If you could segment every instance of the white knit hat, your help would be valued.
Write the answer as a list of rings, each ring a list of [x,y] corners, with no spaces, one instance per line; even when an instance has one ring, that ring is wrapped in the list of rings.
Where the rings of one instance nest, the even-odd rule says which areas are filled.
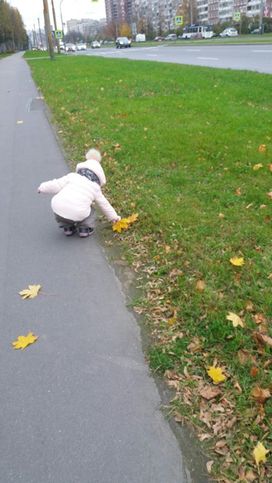
[[[90,149],[86,154],[86,161],[81,163],[78,163],[76,167],[76,172],[80,169],[85,168],[89,169],[95,173],[98,177],[100,182],[100,186],[101,186],[105,185],[106,181],[106,177],[105,176],[104,171],[100,163],[102,158],[101,154],[98,150],[94,149]]]
[[[85,156],[86,158],[86,160],[93,159],[99,162],[101,162],[102,156],[101,158],[101,153],[97,150],[93,148],[87,152]]]

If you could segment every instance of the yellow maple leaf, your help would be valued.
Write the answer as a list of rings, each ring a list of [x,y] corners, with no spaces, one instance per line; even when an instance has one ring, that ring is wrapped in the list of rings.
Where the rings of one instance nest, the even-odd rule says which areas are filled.
[[[234,328],[239,326],[244,327],[244,324],[242,320],[237,314],[230,312],[229,312],[226,318],[228,320],[232,322]]]
[[[230,263],[235,266],[243,266],[245,262],[244,263],[244,258],[242,257],[233,257],[230,259]]]
[[[258,163],[253,166],[253,170],[256,171],[263,167],[263,164],[262,163]]]
[[[31,332],[24,336],[18,336],[17,340],[16,340],[13,342],[12,343],[14,349],[19,349],[23,350],[24,349],[29,345],[34,343],[38,338],[38,336],[36,336]]]
[[[18,293],[21,295],[22,299],[31,298],[31,299],[36,297],[38,294],[41,288],[41,285],[29,285],[28,288],[21,291]]]
[[[119,233],[121,233],[122,230],[124,230],[128,229],[129,225],[129,223],[127,223],[126,219],[122,219],[114,223],[112,227],[113,231],[115,231]]]
[[[138,214],[136,213],[137,214],[133,214],[126,218],[122,218],[122,219],[114,223],[112,227],[113,231],[115,231],[119,233],[124,230],[127,230],[131,224],[138,220]]]
[[[226,379],[226,377],[223,373],[222,369],[220,367],[210,366],[207,371],[208,374],[211,378],[215,384],[218,384],[225,381]]]
[[[134,223],[136,220],[137,222],[138,217],[139,217],[138,213],[135,213],[131,215],[127,218],[125,219],[127,220],[129,224]]]
[[[258,442],[256,446],[253,451],[253,455],[256,463],[258,466],[260,462],[265,462],[266,460],[266,454],[269,452],[261,442]]]

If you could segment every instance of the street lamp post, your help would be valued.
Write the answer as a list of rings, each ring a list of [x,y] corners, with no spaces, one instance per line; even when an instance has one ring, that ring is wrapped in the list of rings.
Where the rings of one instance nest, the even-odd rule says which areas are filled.
[[[64,0],[60,0],[59,9],[60,7],[60,14],[61,24],[63,35],[63,39],[64,47],[65,49],[64,34],[64,25],[62,13],[62,4]]]

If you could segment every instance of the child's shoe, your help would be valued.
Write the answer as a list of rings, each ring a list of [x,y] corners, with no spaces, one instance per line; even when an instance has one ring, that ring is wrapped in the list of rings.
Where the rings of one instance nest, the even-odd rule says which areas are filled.
[[[94,230],[93,228],[83,226],[79,226],[78,229],[79,236],[83,238],[84,236],[84,238],[89,236],[93,234]]]
[[[75,226],[73,225],[67,225],[63,227],[64,233],[66,236],[70,236],[74,234],[76,230]]]

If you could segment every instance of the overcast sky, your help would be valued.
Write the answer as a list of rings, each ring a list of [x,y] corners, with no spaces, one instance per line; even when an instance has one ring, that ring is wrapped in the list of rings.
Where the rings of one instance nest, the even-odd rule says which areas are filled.
[[[86,18],[97,19],[105,18],[105,4],[104,0],[93,1],[91,0],[62,0],[62,4],[61,6],[63,19],[64,23],[73,18],[76,19]],[[44,24],[43,15],[43,0],[7,0],[10,5],[17,8],[20,12],[27,30],[33,29],[33,24],[37,29],[38,23],[38,19],[39,17],[41,28]],[[60,14],[60,0],[53,0],[59,29],[61,29]],[[53,26],[53,18],[51,12],[51,8],[52,0],[48,0],[48,4],[50,13],[50,21]]]

